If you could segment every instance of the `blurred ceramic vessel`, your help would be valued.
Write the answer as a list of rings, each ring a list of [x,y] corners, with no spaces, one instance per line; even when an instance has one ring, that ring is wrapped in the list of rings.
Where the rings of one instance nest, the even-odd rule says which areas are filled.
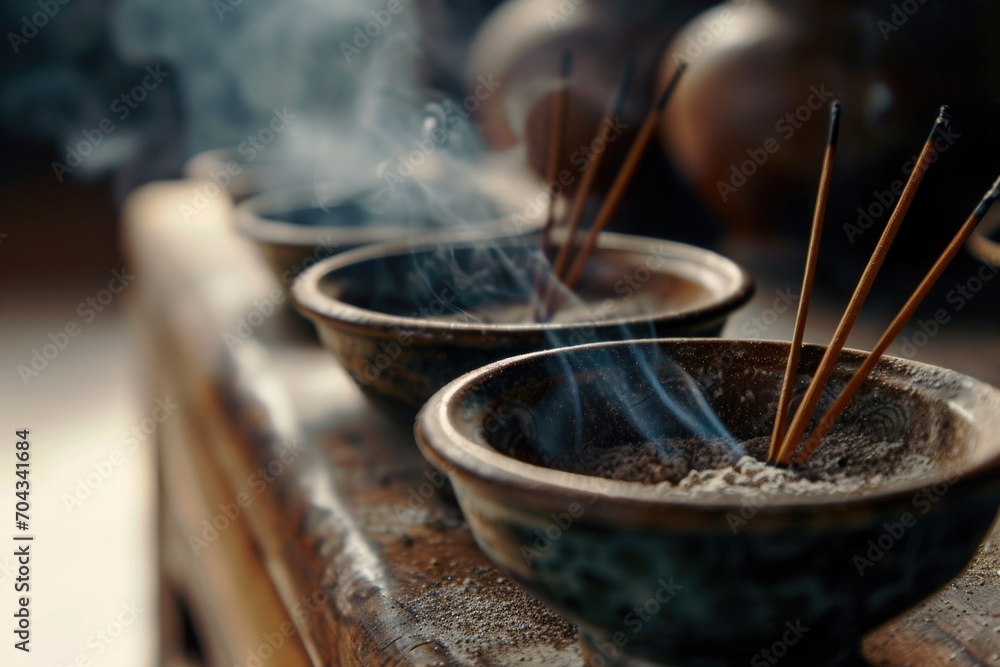
[[[537,237],[460,240],[450,233],[417,244],[391,243],[358,250],[325,260],[305,273],[293,286],[294,298],[302,314],[314,321],[322,340],[361,387],[376,402],[408,426],[423,402],[450,380],[483,365],[513,355],[586,342],[661,336],[717,336],[729,315],[752,297],[753,281],[738,265],[719,255],[696,247],[646,238],[603,233],[576,292],[548,323],[537,322],[534,312],[536,275],[538,248]]]

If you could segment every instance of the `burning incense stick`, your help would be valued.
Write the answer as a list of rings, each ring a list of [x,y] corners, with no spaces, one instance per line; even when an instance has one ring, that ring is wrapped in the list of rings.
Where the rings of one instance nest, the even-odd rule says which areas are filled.
[[[606,151],[596,152],[593,159],[584,172],[569,218],[566,237],[561,243],[553,271],[554,280],[550,282],[543,303],[549,303],[557,288],[557,282],[565,270],[586,205],[603,156]],[[620,113],[625,101],[634,66],[634,61],[631,57],[626,64],[615,100],[597,127],[594,140],[599,139],[602,131],[613,123],[616,116]]]
[[[796,376],[810,303],[824,222],[826,212],[839,133],[840,111],[840,103],[836,100],[831,106],[830,128],[817,195],[806,263],[792,340],[789,352],[769,449],[768,460],[772,461],[776,459],[779,447],[787,430],[789,406],[794,389]]]
[[[565,139],[568,104],[569,82],[572,69],[573,55],[572,51],[568,50],[563,53],[560,75],[561,79],[560,87],[552,104],[552,112],[549,129],[549,149],[547,161],[546,185],[550,192],[548,207],[547,218],[541,233],[541,246],[544,253],[548,252],[550,241],[551,231],[555,223],[555,205],[558,197],[556,187],[563,144]]]
[[[600,233],[609,223],[622,202],[633,177],[662,117],[662,113],[687,67],[687,63],[681,62],[655,105],[649,112],[619,171],[594,223],[591,227],[583,245],[564,281],[567,289],[573,289],[581,274],[588,258],[596,245]],[[553,305],[552,310],[558,309],[558,301]]]
[[[804,464],[845,409],[852,398],[865,382],[880,359],[892,342],[896,338],[948,266],[975,230],[989,209],[1000,196],[1000,179],[999,177],[974,211],[966,221],[885,331],[879,341],[867,356],[833,404],[819,421],[803,448],[795,459],[796,464]]]
[[[832,373],[841,351],[879,272],[892,243],[924,177],[936,153],[933,142],[940,130],[951,124],[948,107],[942,107],[929,136],[923,147],[916,167],[912,173],[876,247],[865,269],[843,316],[785,436],[778,454],[777,463],[787,465],[795,453],[818,403],[823,389]]]

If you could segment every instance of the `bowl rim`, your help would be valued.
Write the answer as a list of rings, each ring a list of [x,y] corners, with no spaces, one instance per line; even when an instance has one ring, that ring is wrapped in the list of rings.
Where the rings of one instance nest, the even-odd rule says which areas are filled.
[[[543,332],[573,331],[585,326],[592,326],[597,331],[668,321],[680,325],[690,322],[712,321],[736,310],[751,299],[755,290],[755,281],[747,271],[733,261],[713,251],[692,245],[656,238],[605,232],[600,235],[597,248],[602,249],[649,254],[651,243],[665,246],[669,252],[664,258],[668,262],[678,260],[706,267],[726,280],[726,285],[707,303],[697,308],[663,311],[655,315],[646,313],[597,321],[589,320],[520,324],[481,324],[414,318],[365,309],[327,296],[319,287],[322,280],[332,273],[360,263],[388,256],[397,256],[426,251],[440,245],[444,234],[421,238],[418,243],[394,242],[366,246],[323,260],[298,276],[291,290],[296,302],[307,317],[318,318],[349,327],[360,327],[388,332],[418,328],[423,338],[443,335],[491,333],[513,335],[537,335]],[[446,238],[450,246],[466,247],[485,242],[502,242],[507,239],[524,238],[524,233],[501,235],[472,232],[464,234],[449,233]]]
[[[336,181],[324,181],[316,183],[287,185],[258,192],[239,202],[235,207],[234,222],[236,229],[245,236],[259,242],[289,246],[315,246],[320,234],[334,234],[341,246],[352,247],[390,242],[405,238],[415,242],[441,233],[441,228],[422,228],[404,224],[386,224],[349,227],[333,225],[310,226],[264,217],[290,211],[291,207],[299,208],[311,206],[322,208],[321,201],[329,199],[344,203],[359,195],[374,193],[384,189],[379,180],[366,185],[357,184],[347,187]],[[544,224],[543,214],[530,215],[525,211],[511,211],[505,214],[472,222],[469,228],[463,231],[474,237],[485,234],[502,235],[530,232],[540,229]],[[524,222],[514,220],[515,212]]]
[[[564,509],[569,502],[591,502],[588,513],[634,524],[648,524],[664,512],[715,514],[720,512],[737,513],[745,507],[747,496],[702,495],[697,498],[658,494],[651,485],[602,478],[556,470],[523,462],[467,438],[454,425],[451,417],[458,404],[456,397],[501,370],[548,356],[577,353],[592,348],[634,345],[642,346],[686,343],[709,344],[789,346],[789,341],[745,339],[658,338],[635,341],[602,342],[531,353],[508,358],[482,367],[455,379],[433,395],[418,415],[414,427],[417,444],[426,459],[450,476],[461,475],[464,482],[531,496],[531,502]],[[916,493],[946,481],[949,487],[991,474],[1000,468],[1000,451],[974,466],[945,468],[924,478],[873,490],[839,495],[767,496],[768,501],[755,509],[755,514],[767,516],[802,514],[805,510],[842,511],[849,512],[875,505],[910,500]],[[957,372],[916,361],[885,355],[880,363],[900,363],[909,368],[924,368],[953,375],[977,390],[984,390],[1000,399],[1000,390],[988,384]],[[843,354],[865,356],[865,351],[845,348]],[[806,345],[813,348],[824,348],[819,345]],[[632,510],[623,515],[622,508]]]
[[[328,196],[345,201],[362,194],[374,191],[378,188],[340,188],[334,183],[321,183],[313,185],[293,185],[272,189],[252,195],[235,207],[234,220],[235,227],[240,233],[258,242],[294,246],[315,246],[322,234],[335,234],[340,245],[352,246],[390,241],[405,233],[414,233],[413,227],[390,225],[347,227],[331,225],[319,226],[308,226],[264,217],[289,211],[292,206],[303,207],[310,205],[322,208],[319,198]]]

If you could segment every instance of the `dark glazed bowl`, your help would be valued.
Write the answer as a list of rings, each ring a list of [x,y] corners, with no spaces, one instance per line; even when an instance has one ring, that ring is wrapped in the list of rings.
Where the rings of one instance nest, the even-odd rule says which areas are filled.
[[[471,235],[496,236],[536,232],[543,223],[540,217],[523,215],[517,218],[505,213],[513,203],[499,204],[495,201],[511,201],[512,193],[497,185],[497,200],[489,202],[477,197],[455,207],[437,205],[414,186],[410,195],[393,196],[385,188],[346,191],[334,184],[285,188],[261,194],[246,200],[237,207],[235,221],[239,232],[257,243],[269,267],[284,288],[288,289],[299,274],[321,260],[346,251],[368,245],[406,239],[413,242],[448,228],[460,229]]]
[[[848,438],[862,433],[932,452],[928,476],[908,481],[878,482],[867,490],[843,494],[788,496],[770,492],[762,499],[720,493],[704,495],[584,474],[572,464],[555,469],[552,460],[583,461],[587,454],[635,441],[637,431],[680,437],[679,420],[649,397],[657,392],[653,380],[676,396],[688,378],[699,387],[719,418],[739,440],[769,434],[788,343],[728,340],[664,340],[582,346],[507,359],[468,374],[439,391],[421,411],[415,432],[424,457],[449,475],[465,517],[485,554],[531,592],[579,626],[585,654],[608,665],[678,665],[706,667],[768,663],[761,650],[795,665],[839,665],[859,663],[861,635],[921,601],[958,574],[971,558],[995,518],[1000,497],[1000,391],[954,372],[896,358],[885,358],[832,433]],[[843,385],[863,355],[846,350],[834,374],[834,385]],[[823,349],[806,346],[799,386],[806,385]]]
[[[717,336],[728,316],[752,296],[753,280],[733,262],[707,250],[650,238],[604,234],[581,281],[579,293],[584,298],[548,323],[536,323],[530,309],[531,281],[515,268],[537,255],[537,237],[456,241],[453,233],[411,248],[405,242],[364,248],[326,260],[303,275],[294,286],[294,298],[303,314],[315,322],[321,338],[370,398],[410,428],[417,410],[432,394],[454,378],[483,365],[509,356],[587,342],[679,335],[690,336]]]

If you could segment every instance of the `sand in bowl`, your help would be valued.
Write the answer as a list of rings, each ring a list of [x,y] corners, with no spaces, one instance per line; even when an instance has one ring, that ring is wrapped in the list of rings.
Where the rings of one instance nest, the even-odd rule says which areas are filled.
[[[653,485],[665,495],[744,495],[761,493],[790,496],[848,494],[899,484],[924,478],[940,467],[930,447],[911,447],[900,441],[890,442],[849,430],[830,433],[804,467],[780,468],[765,464],[770,437],[764,436],[741,442],[738,449],[724,439],[660,439],[648,442],[627,444],[608,450],[592,449],[572,467],[574,472],[611,479]]]
[[[803,465],[781,468],[766,464],[778,385],[770,374],[757,371],[750,358],[744,372],[729,378],[732,393],[707,392],[722,424],[728,425],[734,436],[701,437],[682,432],[669,417],[657,423],[657,413],[646,414],[633,406],[629,412],[595,422],[583,442],[537,464],[584,475],[653,486],[667,498],[760,495],[794,497],[844,495],[879,491],[936,477],[961,464],[966,450],[959,444],[966,440],[971,426],[945,404],[928,402],[924,391],[881,380],[897,362],[889,359],[871,387],[855,397],[837,423]],[[911,380],[938,391],[958,390],[936,371],[927,368],[909,372]],[[838,379],[816,413],[822,416],[843,384]],[[696,366],[695,381],[703,387],[714,383],[711,375]],[[679,397],[681,382],[665,382],[667,389]],[[797,389],[805,390],[805,379]]]

